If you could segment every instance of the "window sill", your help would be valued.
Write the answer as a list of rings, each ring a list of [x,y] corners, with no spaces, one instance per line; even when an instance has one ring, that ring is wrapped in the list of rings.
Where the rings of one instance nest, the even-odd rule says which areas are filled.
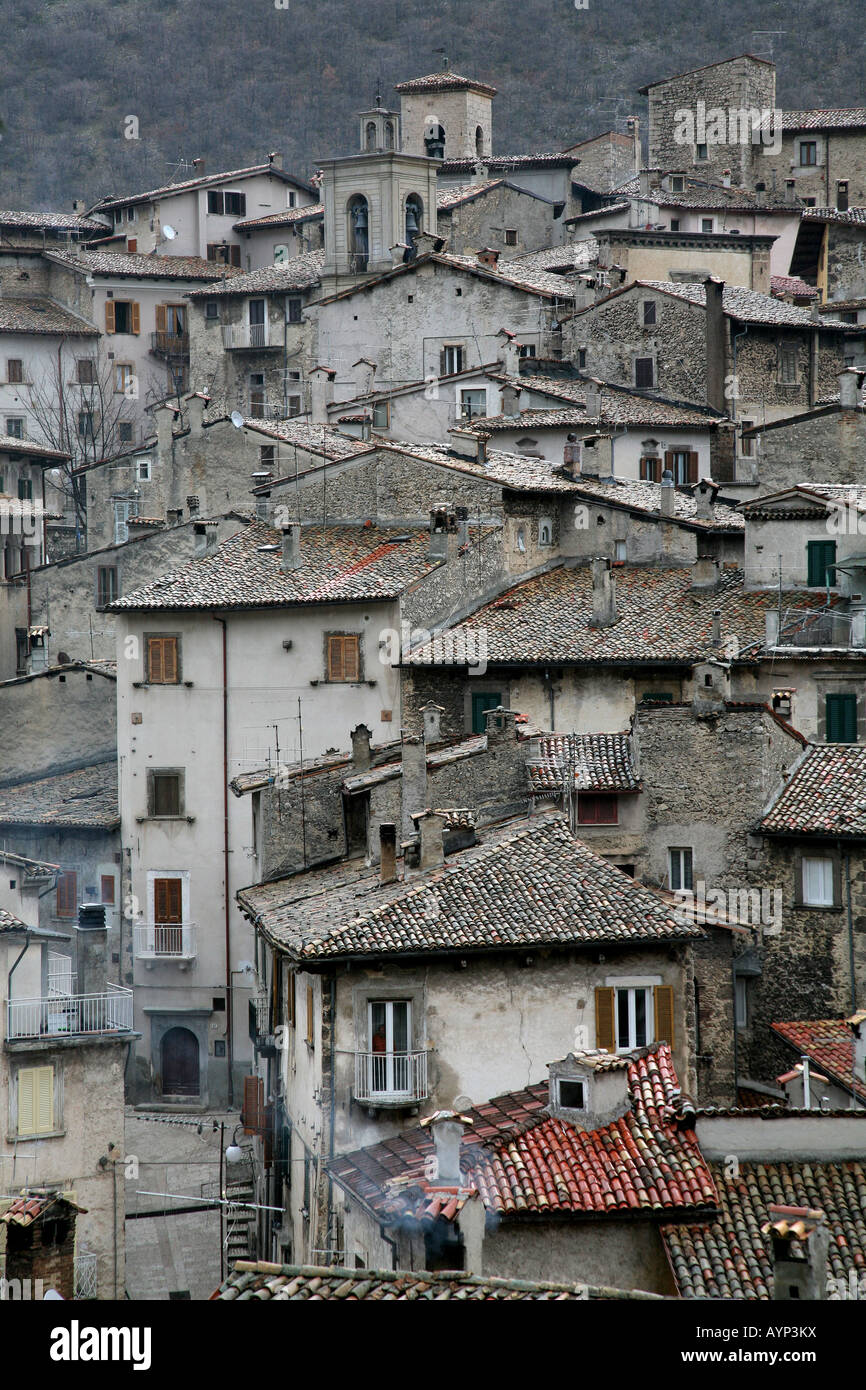
[[[175,822],[182,822],[190,824],[194,824],[196,819],[194,816],[190,816],[179,814],[177,815],[153,815],[139,816],[135,818],[137,824],[166,821]]]
[[[830,904],[809,904],[795,901],[793,905],[795,910],[814,912],[830,912],[841,913],[843,909],[842,905]]]
[[[181,686],[185,688],[193,688],[194,682],[187,680],[170,682],[132,681],[132,688],[136,689],[159,688],[177,688]]]
[[[48,1132],[17,1134],[12,1135],[7,1134],[6,1142],[11,1145],[21,1142],[29,1142],[40,1140],[65,1137],[67,1132],[65,1128]]]
[[[376,680],[366,680],[348,681],[325,679],[314,679],[310,681],[310,685],[314,687],[321,685],[336,685],[353,687],[358,688],[362,686],[374,687],[378,684]]]

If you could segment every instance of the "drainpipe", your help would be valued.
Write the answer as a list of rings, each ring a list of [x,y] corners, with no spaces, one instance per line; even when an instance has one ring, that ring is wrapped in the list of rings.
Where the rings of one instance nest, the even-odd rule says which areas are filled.
[[[844,851],[844,855],[846,882],[846,898],[850,978],[851,986],[851,1011],[853,1015],[857,1010],[855,963],[852,911],[851,877],[850,872],[850,854],[847,846]],[[840,851],[842,846],[840,841]]]
[[[733,1088],[732,1099],[735,1107],[737,1103],[738,1052],[738,1034],[736,1012],[736,963],[737,957],[732,957],[731,964],[731,990],[733,1037]]]
[[[12,966],[8,973],[7,980],[7,1004],[11,1004],[11,986],[12,976],[29,948],[32,938],[29,931],[25,933],[25,941],[21,951]]]
[[[737,410],[738,388],[737,374],[738,340],[748,334],[748,325],[745,325],[741,332],[734,334],[732,339],[733,349],[732,353],[733,361],[732,361],[735,392],[732,398],[733,402],[733,408],[731,413],[733,421],[737,421]]]
[[[222,626],[222,711],[223,755],[224,885],[225,972],[228,1081],[228,1109],[234,1109],[233,1072],[233,1005],[230,952],[229,856],[228,750],[228,696],[227,673],[227,623],[225,619],[212,614],[213,619]]]
[[[330,987],[331,1040],[330,1051],[330,1108],[329,1141],[328,1194],[329,1218],[329,1247],[332,1253],[336,1250],[334,1224],[333,1201],[333,1181],[330,1164],[335,1155],[335,1066],[336,1044],[336,976],[332,973]]]

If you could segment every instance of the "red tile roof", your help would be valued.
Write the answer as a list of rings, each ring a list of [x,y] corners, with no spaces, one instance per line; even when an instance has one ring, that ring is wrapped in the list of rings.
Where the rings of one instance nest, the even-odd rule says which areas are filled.
[[[496,95],[497,89],[492,86],[456,73],[448,68],[435,73],[396,84],[394,89],[398,94],[429,93],[438,91],[471,90],[491,97]]]
[[[480,1194],[489,1215],[504,1219],[521,1214],[651,1212],[716,1209],[715,1188],[693,1132],[676,1124],[682,1098],[668,1043],[658,1043],[626,1058],[609,1058],[611,1066],[627,1065],[631,1108],[621,1119],[590,1132],[547,1114],[548,1083],[504,1095],[467,1113],[471,1123],[464,1133],[463,1188],[443,1190],[425,1181],[424,1161],[434,1150],[428,1129],[420,1127],[380,1144],[335,1158],[329,1167],[337,1182],[387,1222],[450,1220],[472,1195]]]
[[[782,1022],[770,1024],[774,1031],[795,1049],[799,1055],[805,1054],[823,1070],[831,1079],[866,1103],[866,1084],[853,1076],[854,1051],[852,1030],[844,1020],[830,1019],[825,1020]]]
[[[598,734],[551,734],[540,737],[537,760],[528,754],[527,765],[531,789],[536,794],[562,790],[564,771],[567,763],[573,767],[575,788],[582,791],[621,792],[637,792],[641,786],[632,761],[629,733],[602,733]]]
[[[578,1299],[663,1299],[663,1296],[641,1291],[624,1291],[593,1285],[570,1285],[540,1281],[503,1279],[458,1272],[416,1272],[369,1269],[279,1265],[266,1262],[238,1261],[213,1298],[225,1301],[244,1300],[271,1301],[438,1301],[454,1299],[462,1301],[566,1301]]]
[[[761,829],[771,833],[860,838],[866,836],[866,747],[855,744],[809,745],[795,765],[761,822]]]

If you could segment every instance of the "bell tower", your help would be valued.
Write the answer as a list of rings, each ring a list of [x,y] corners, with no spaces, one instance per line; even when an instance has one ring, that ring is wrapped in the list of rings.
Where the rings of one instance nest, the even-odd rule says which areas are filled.
[[[401,99],[401,119],[403,147],[407,153],[445,160],[484,160],[492,156],[492,101],[496,94],[496,88],[451,71],[446,57],[442,71],[399,84],[395,88]]]

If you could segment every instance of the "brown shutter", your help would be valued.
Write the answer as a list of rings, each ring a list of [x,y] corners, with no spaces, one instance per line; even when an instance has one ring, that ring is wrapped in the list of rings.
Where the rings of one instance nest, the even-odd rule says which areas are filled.
[[[698,466],[699,458],[698,453],[690,450],[688,458],[688,480],[690,484],[696,484],[698,481]]]
[[[359,677],[359,638],[355,636],[346,636],[343,640],[343,657],[344,679],[348,681],[357,681]]]
[[[287,1023],[294,1028],[296,1020],[296,1008],[295,987],[296,975],[294,969],[288,974],[287,989]]]
[[[672,986],[655,986],[654,991],[655,1033],[655,1041],[666,1041],[673,1047],[674,1041],[674,992]]]
[[[664,458],[664,469],[671,472],[675,483],[676,481],[675,458],[673,451],[665,451]]]
[[[75,871],[67,871],[58,876],[56,887],[56,915],[66,917],[75,915],[77,903],[77,875]]]
[[[256,1134],[261,1132],[263,1117],[263,1080],[257,1076],[252,1075],[244,1077],[244,1086],[242,1120],[244,1127],[244,1132],[248,1134]]]
[[[343,679],[343,638],[336,636],[330,636],[328,640],[328,680],[339,681]]]
[[[616,1046],[614,1020],[614,989],[610,987],[597,987],[595,991],[596,1021],[596,1034],[595,1045],[597,1049],[604,1049],[612,1053],[616,1051]]]
[[[180,879],[174,878],[154,880],[154,903],[155,919],[158,924],[180,924],[182,920],[182,884]]]
[[[444,349],[440,351],[440,361],[439,374],[441,378],[446,375],[446,355]]]
[[[158,304],[155,308],[155,322],[156,332],[165,334],[167,330],[167,306],[164,304]]]
[[[140,334],[140,307],[137,302],[133,302],[131,306],[131,315],[132,323],[131,330],[134,335]]]
[[[160,639],[154,638],[148,638],[148,681],[155,683],[162,683],[163,678],[162,673],[163,668],[162,659],[162,644]]]
[[[105,307],[105,323],[106,333],[115,334],[115,305],[113,300],[106,300]]]
[[[172,637],[162,639],[163,657],[163,682],[169,684],[177,682],[178,675],[177,670],[177,639]]]

